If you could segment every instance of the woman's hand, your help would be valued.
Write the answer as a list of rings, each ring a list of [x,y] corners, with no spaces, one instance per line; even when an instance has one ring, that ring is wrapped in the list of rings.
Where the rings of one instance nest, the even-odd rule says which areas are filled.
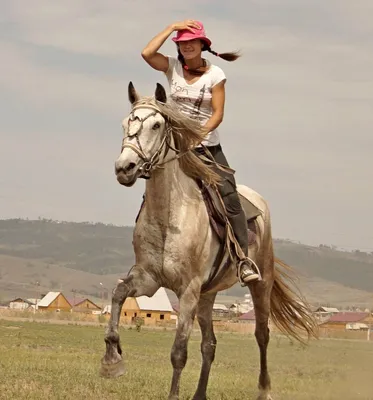
[[[176,31],[187,30],[193,32],[193,29],[200,29],[200,27],[196,21],[190,19],[182,21],[178,22],[177,22],[171,25],[173,30]]]

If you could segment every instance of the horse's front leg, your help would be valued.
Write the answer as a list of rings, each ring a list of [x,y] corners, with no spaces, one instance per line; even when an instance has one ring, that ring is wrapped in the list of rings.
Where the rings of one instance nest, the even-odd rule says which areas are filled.
[[[106,352],[101,361],[101,366],[100,375],[109,378],[114,378],[120,376],[124,373],[124,366],[122,358],[122,352],[120,344],[120,340],[118,330],[121,310],[124,302],[127,297],[136,297],[144,295],[151,297],[160,287],[153,279],[141,266],[135,265],[125,279],[119,279],[117,285],[113,292],[110,320],[109,320],[105,336]]]
[[[211,366],[214,360],[217,341],[214,333],[213,326],[212,315],[213,307],[217,292],[204,295],[202,294],[198,304],[197,317],[201,329],[202,337],[201,347],[202,359],[202,366],[198,386],[195,394],[192,400],[207,400],[206,392],[210,373]]]
[[[200,294],[200,285],[194,285],[191,283],[179,298],[180,307],[179,314],[178,326],[174,342],[171,353],[171,360],[173,368],[173,374],[170,393],[169,394],[169,400],[178,400],[179,398],[180,378],[187,361],[187,350],[188,342],[192,329]]]

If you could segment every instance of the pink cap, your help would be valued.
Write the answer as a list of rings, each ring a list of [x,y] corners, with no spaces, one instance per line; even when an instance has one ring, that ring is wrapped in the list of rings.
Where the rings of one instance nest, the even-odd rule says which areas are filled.
[[[200,29],[198,29],[190,28],[194,31],[192,32],[188,30],[182,30],[177,32],[176,36],[171,39],[175,42],[186,41],[190,40],[199,39],[205,42],[209,46],[211,46],[211,40],[207,38],[202,22],[198,21],[194,21],[200,26]]]

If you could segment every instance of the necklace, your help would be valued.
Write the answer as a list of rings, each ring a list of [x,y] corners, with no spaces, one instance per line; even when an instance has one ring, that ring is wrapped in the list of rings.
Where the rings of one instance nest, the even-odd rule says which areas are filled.
[[[202,59],[202,66],[199,67],[195,69],[191,69],[185,64],[184,63],[183,68],[187,71],[191,73],[196,72],[206,72],[206,60],[204,59]]]

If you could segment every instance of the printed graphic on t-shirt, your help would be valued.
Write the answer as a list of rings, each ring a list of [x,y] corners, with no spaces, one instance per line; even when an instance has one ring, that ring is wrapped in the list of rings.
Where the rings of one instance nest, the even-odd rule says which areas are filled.
[[[198,118],[200,114],[200,110],[204,97],[206,85],[204,84],[200,91],[199,97],[197,98],[194,104],[194,107],[192,111],[192,117]]]
[[[185,95],[188,95],[188,89],[185,87],[177,84],[177,83],[172,77],[171,84],[171,91],[173,94],[177,94],[181,93]]]
[[[182,111],[186,112],[190,118],[198,119],[198,120],[202,121],[206,119],[206,116],[201,115],[201,107],[205,99],[208,105],[208,99],[205,98],[205,92],[207,91],[206,84],[204,84],[197,93],[198,88],[189,88],[185,86],[179,84],[172,78],[170,83],[171,89],[171,96],[175,102],[179,104]],[[196,95],[198,92],[198,96]]]

